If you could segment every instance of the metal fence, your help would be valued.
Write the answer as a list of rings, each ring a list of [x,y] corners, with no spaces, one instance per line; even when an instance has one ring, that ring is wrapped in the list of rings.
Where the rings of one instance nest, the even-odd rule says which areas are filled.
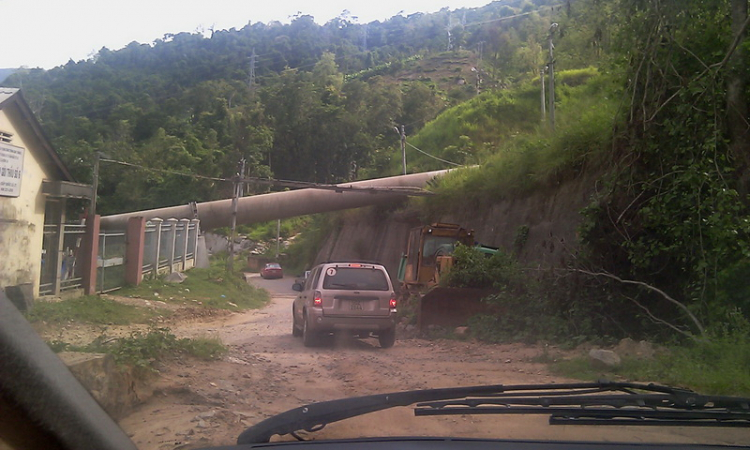
[[[141,270],[144,276],[151,276],[187,270],[195,266],[195,261],[199,229],[199,220],[155,219],[146,223],[143,244],[143,262]],[[40,295],[56,295],[63,291],[82,287],[83,267],[77,262],[84,259],[81,253],[86,231],[85,225],[73,224],[50,224],[44,226],[44,233],[42,263],[40,278]],[[137,246],[138,242],[128,242],[126,232],[117,230],[102,230],[99,234],[99,251],[97,257],[97,264],[95,290],[100,293],[115,290],[125,285],[128,244]]]
[[[99,254],[97,260],[97,279],[96,288],[97,292],[107,292],[124,286],[125,282],[125,268],[127,245],[125,232],[111,231],[101,231],[99,235]]]
[[[47,295],[56,294],[62,291],[80,288],[82,284],[82,266],[78,263],[86,228],[83,224],[45,224],[43,234],[43,250],[40,283],[40,295]],[[60,236],[62,232],[62,241],[60,246]]]
[[[144,248],[144,254],[142,268],[143,274],[156,273],[158,254],[156,248],[160,232],[156,222],[147,222],[145,227]]]
[[[183,271],[192,268],[195,264],[195,258],[199,228],[197,220],[181,220],[171,219],[167,220],[155,219],[146,223],[146,234],[144,242],[144,257],[142,269],[144,275],[154,276],[166,273]]]

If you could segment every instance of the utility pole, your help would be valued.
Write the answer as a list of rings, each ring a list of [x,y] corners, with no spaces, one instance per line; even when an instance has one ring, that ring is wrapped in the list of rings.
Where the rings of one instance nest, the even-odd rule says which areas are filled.
[[[448,41],[447,47],[447,51],[451,51],[453,48],[452,36],[451,32],[452,24],[452,17],[450,11],[448,14],[448,24],[446,28]]]
[[[545,122],[547,118],[546,115],[546,103],[545,80],[545,76],[546,66],[540,70],[541,90],[541,122]]]
[[[479,95],[481,92],[481,86],[482,80],[481,73],[481,69],[472,66],[471,71],[475,73],[476,77],[475,84],[476,95]]]
[[[99,170],[101,153],[98,151],[96,151],[94,157],[93,180],[91,204],[90,205],[89,217],[93,219],[96,216],[97,202],[98,182],[99,178]]]
[[[250,59],[249,77],[248,84],[249,89],[253,92],[255,88],[255,81],[256,73],[255,75],[256,56],[255,49],[253,46],[252,53]]]
[[[231,273],[233,272],[233,265],[235,253],[234,248],[234,243],[236,235],[236,223],[239,197],[243,194],[244,189],[245,171],[245,165],[246,161],[243,157],[240,162],[240,169],[239,173],[235,178],[233,183],[234,193],[232,200],[232,208],[231,231],[229,246],[229,253],[227,263],[227,271]]]
[[[406,141],[405,126],[401,124],[400,129],[398,127],[394,127],[394,130],[400,135],[401,141],[402,161],[403,171],[403,175],[407,174],[406,158],[406,154],[405,150],[406,146]]]
[[[554,33],[558,27],[558,23],[552,23],[549,29],[548,43],[549,57],[548,70],[549,68],[549,120],[550,128],[553,132],[555,129],[555,91],[554,68],[554,50],[553,37]]]
[[[280,252],[280,219],[277,219],[277,223],[276,248],[276,260],[278,261],[279,256]]]

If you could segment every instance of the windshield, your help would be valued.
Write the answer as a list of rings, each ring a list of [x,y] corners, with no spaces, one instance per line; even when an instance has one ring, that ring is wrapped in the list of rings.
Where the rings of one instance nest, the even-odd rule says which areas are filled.
[[[448,255],[452,253],[456,243],[457,239],[454,237],[426,236],[423,245],[423,264],[427,266],[431,266],[435,264],[436,256],[441,255]]]
[[[748,0],[528,0],[417,2],[251,2],[70,2],[8,0],[3,2],[5,42],[0,68],[0,291],[19,314],[0,329],[0,448],[100,448],[66,441],[91,436],[84,424],[91,418],[111,418],[98,435],[114,434],[143,450],[232,446],[245,430],[283,413],[337,399],[478,386],[566,385],[604,380],[690,389],[727,414],[700,428],[688,415],[706,411],[706,404],[677,408],[638,397],[635,405],[601,401],[612,410],[637,406],[665,413],[655,422],[649,414],[621,413],[637,425],[576,414],[592,405],[568,404],[566,421],[539,409],[555,404],[484,404],[468,395],[449,405],[405,405],[273,435],[272,441],[398,436],[567,441],[749,445],[749,427],[720,396],[750,397],[750,16]],[[77,415],[60,404],[87,395],[63,382],[60,373],[72,373],[92,398]],[[20,339],[13,327],[27,323],[34,332]],[[41,369],[21,364],[36,355],[44,359]],[[5,354],[11,347],[29,350],[19,359]],[[55,52],[52,61],[37,59],[37,52]],[[60,397],[40,389],[57,385]]]

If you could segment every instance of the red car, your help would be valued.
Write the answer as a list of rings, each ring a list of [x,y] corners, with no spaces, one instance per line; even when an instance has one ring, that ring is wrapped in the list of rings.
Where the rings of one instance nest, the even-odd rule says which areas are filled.
[[[283,270],[279,263],[267,263],[261,271],[260,274],[262,278],[266,279],[279,278],[283,278]]]

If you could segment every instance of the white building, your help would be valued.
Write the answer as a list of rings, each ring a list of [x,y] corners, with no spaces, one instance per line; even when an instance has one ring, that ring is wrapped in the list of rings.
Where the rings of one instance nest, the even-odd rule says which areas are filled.
[[[0,285],[18,306],[18,298],[27,303],[40,294],[40,279],[44,271],[52,274],[47,291],[51,293],[59,293],[64,250],[62,243],[65,204],[67,197],[88,198],[92,192],[90,186],[73,183],[72,176],[44,134],[41,127],[19,89],[0,87]],[[45,223],[47,231],[46,244],[45,239]]]

